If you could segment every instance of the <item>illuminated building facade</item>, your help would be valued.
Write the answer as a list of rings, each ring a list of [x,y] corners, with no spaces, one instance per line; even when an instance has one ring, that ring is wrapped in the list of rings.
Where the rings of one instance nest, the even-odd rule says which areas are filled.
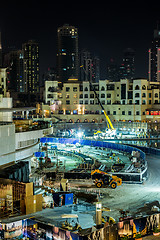
[[[132,81],[127,79],[122,79],[118,82],[114,82],[107,80],[101,80],[97,83],[93,83],[93,84],[101,102],[105,109],[108,115],[112,121],[129,121],[136,122],[151,121],[160,120],[160,112],[159,108],[160,98],[160,83],[151,83],[146,79],[133,79]],[[57,92],[57,100],[62,103],[58,105],[58,106],[55,112],[54,111],[55,116],[66,119],[69,121],[74,122],[78,121],[83,122],[85,121],[90,122],[101,122],[105,121],[105,117],[93,91],[90,87],[89,82],[85,81],[83,83],[76,81],[71,81],[71,80],[64,84],[62,90]]]
[[[156,82],[160,82],[160,32],[157,28],[155,31],[154,29],[154,38],[152,42],[152,46],[149,50],[149,68],[148,75],[149,81]]]
[[[31,40],[22,45],[22,49],[24,58],[24,78],[25,88],[25,92],[30,93],[38,93],[39,91],[39,53],[39,48],[38,43],[32,40]]]
[[[73,76],[76,78],[78,78],[79,65],[78,64],[78,29],[73,26],[68,26],[70,25],[66,24],[63,26],[58,28],[57,33],[57,61],[58,81],[62,83],[67,82],[70,77]]]

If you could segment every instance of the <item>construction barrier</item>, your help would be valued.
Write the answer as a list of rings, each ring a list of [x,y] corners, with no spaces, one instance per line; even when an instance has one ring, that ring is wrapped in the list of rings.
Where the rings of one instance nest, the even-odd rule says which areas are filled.
[[[121,152],[129,153],[130,155],[133,151],[137,151],[140,153],[140,157],[143,161],[144,162],[144,166],[143,169],[140,170],[140,172],[134,173],[125,172],[111,173],[112,174],[122,178],[122,181],[128,183],[142,183],[147,177],[147,162],[145,161],[146,155],[142,150],[136,147],[132,146],[124,145],[116,143],[109,142],[103,141],[98,141],[82,139],[68,138],[42,138],[41,137],[40,142],[45,143],[49,143],[73,144],[78,144],[92,146],[92,147],[107,148]],[[82,178],[82,174],[80,172],[79,174],[75,173],[70,174],[72,173],[67,174],[67,172],[65,177],[69,178],[73,178],[73,179],[77,178],[78,179]],[[83,173],[83,178],[84,178],[88,179],[90,174],[86,173]],[[83,158],[85,156],[84,154]]]

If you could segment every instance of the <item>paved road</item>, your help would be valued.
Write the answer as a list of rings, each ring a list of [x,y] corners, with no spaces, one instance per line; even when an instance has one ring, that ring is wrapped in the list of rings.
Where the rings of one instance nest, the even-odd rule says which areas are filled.
[[[116,189],[104,188],[99,191],[103,192],[106,196],[106,197],[102,199],[103,206],[111,208],[111,212],[107,212],[106,215],[114,216],[117,220],[117,215],[119,215],[120,217],[119,210],[122,209],[129,210],[131,214],[134,214],[137,210],[140,207],[144,206],[145,201],[146,202],[151,202],[156,200],[160,201],[160,158],[159,156],[155,156],[147,155],[146,160],[147,158],[148,166],[148,178],[146,182],[142,184],[124,184]]]

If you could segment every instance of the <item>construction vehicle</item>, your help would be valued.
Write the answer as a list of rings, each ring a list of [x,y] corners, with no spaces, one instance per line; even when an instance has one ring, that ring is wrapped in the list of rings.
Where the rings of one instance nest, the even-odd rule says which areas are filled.
[[[96,187],[100,188],[104,185],[105,186],[109,186],[114,189],[118,186],[120,186],[122,183],[122,179],[116,176],[105,172],[98,169],[94,169],[96,170],[92,170],[91,173],[92,178],[96,179],[95,180],[95,183]]]
[[[107,121],[107,123],[108,129],[115,130],[111,121],[104,108],[101,102],[95,89],[94,86],[93,86],[91,81],[90,80],[89,78],[88,80],[90,85],[91,90],[93,90],[96,98],[97,98],[98,103],[101,107]],[[88,78],[87,74],[88,75],[83,65],[82,65],[79,67],[84,69],[83,70],[85,73],[87,77]],[[100,131],[97,131],[96,134],[100,133]]]
[[[64,223],[63,221],[61,226],[64,230],[65,229],[69,231],[77,231],[75,230],[81,231],[82,229],[79,223],[78,216],[77,214],[63,214],[61,217],[66,219]]]

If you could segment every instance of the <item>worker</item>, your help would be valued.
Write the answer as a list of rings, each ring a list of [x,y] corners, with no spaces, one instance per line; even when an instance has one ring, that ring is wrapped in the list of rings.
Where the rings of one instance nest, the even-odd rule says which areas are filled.
[[[54,208],[54,199],[53,201],[52,208]]]
[[[60,207],[64,204],[62,204],[63,200],[63,195],[60,195],[59,198],[59,205]]]

